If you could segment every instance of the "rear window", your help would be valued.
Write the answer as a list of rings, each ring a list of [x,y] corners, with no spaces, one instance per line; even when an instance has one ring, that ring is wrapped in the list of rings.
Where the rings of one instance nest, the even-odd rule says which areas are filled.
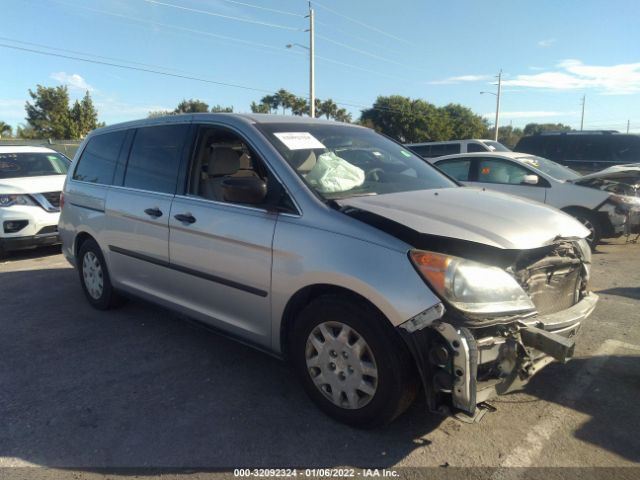
[[[73,176],[74,180],[107,185],[111,185],[121,148],[126,135],[126,131],[120,131],[116,132],[103,134],[92,137],[82,153]]]
[[[43,176],[56,175],[64,175],[68,172],[69,161],[61,155],[56,153],[40,152],[33,153],[27,152],[21,152],[19,153],[0,153],[0,179]]]
[[[164,193],[175,193],[180,161],[189,125],[169,125],[167,126],[148,127],[138,129],[135,136],[127,165],[124,182],[125,187]]]
[[[511,150],[502,144],[498,142],[494,141],[483,141],[484,145],[486,145],[487,146],[489,151],[498,152],[510,152]]]

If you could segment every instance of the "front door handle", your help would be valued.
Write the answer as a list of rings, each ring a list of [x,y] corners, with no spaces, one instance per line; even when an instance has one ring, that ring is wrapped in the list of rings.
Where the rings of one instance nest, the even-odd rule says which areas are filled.
[[[156,218],[160,217],[164,214],[163,213],[159,208],[155,207],[153,208],[148,208],[144,210],[145,213],[150,216]]]
[[[196,222],[196,218],[194,217],[189,213],[185,214],[177,214],[173,217],[177,220],[184,223],[192,224]]]

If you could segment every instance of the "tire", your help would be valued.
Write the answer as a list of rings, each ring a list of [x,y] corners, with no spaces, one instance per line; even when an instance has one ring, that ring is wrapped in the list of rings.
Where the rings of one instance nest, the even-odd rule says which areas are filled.
[[[399,336],[384,317],[372,307],[361,301],[338,295],[327,295],[315,299],[300,312],[294,324],[289,346],[290,357],[294,368],[307,394],[321,410],[338,421],[361,428],[373,428],[387,424],[406,410],[415,398],[418,386],[416,369],[410,354]]]
[[[590,236],[586,238],[592,250],[595,250],[602,237],[602,227],[598,218],[591,212],[587,210],[577,209],[569,209],[565,212],[572,216],[586,227],[590,232]]]
[[[90,304],[95,308],[101,310],[107,310],[121,305],[125,299],[114,290],[110,280],[109,272],[101,250],[96,241],[92,239],[88,239],[81,244],[77,259],[78,270],[81,284],[86,297]]]

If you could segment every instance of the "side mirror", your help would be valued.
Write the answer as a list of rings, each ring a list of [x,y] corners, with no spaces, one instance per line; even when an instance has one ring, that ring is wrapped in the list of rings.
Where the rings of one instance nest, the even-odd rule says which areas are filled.
[[[267,193],[267,188],[266,184],[262,179],[251,176],[246,177],[233,177],[224,179],[222,183],[223,197],[225,201],[233,203],[250,204],[259,204],[263,202]]]
[[[532,185],[537,185],[539,182],[539,177],[536,175],[525,175],[522,183]]]

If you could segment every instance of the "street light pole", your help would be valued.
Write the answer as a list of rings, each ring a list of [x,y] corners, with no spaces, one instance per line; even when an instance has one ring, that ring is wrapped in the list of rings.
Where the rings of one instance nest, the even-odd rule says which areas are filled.
[[[494,139],[497,143],[498,139],[499,119],[500,104],[501,96],[501,83],[502,69],[501,69],[498,76],[498,83],[497,96],[496,107],[495,124],[495,128]]]
[[[310,105],[309,109],[311,118],[315,118],[315,71],[314,62],[315,58],[314,35],[314,11],[311,7],[311,2],[309,2],[309,15],[308,15],[310,24],[309,28],[309,32],[310,36],[309,41],[310,61],[309,80],[310,84],[309,89],[309,99]]]

